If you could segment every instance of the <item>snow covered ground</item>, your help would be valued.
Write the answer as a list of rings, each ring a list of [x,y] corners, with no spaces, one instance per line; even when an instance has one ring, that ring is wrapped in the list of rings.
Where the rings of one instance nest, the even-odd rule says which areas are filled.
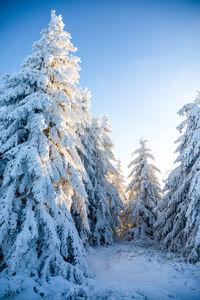
[[[90,248],[87,258],[90,267],[96,275],[96,280],[98,288],[102,291],[107,290],[105,294],[105,299],[158,299],[162,300],[167,299],[178,299],[185,300],[200,299],[200,262],[195,265],[187,263],[181,258],[171,253],[166,254],[159,251],[152,247],[144,247],[139,243],[135,244],[134,242],[121,242],[108,247],[101,247],[94,249]]]

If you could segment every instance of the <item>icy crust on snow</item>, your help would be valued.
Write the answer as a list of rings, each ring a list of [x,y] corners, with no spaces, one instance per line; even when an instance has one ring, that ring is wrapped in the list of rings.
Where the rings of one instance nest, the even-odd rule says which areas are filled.
[[[187,262],[180,256],[176,254],[168,252],[168,253],[159,251],[149,244],[144,245],[144,241],[121,242],[107,247],[90,248],[87,258],[90,267],[96,276],[97,290],[99,287],[102,291],[102,299],[121,299],[125,300],[134,299],[159,300],[171,299],[182,300],[196,300],[200,299],[200,263],[193,265]]]

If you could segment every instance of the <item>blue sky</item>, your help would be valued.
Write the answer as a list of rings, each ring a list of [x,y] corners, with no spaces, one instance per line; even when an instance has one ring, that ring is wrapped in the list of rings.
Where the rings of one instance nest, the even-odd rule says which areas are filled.
[[[186,103],[194,100],[195,93],[200,87],[200,61],[199,57],[200,41],[200,1],[169,1],[138,1],[118,0],[68,1],[46,1],[0,0],[0,30],[1,34],[0,61],[0,78],[3,74],[18,70],[22,61],[31,51],[32,43],[40,38],[40,32],[49,22],[51,9],[55,9],[58,14],[62,14],[66,29],[72,36],[72,42],[78,49],[77,56],[82,58],[80,77],[81,86],[86,86],[92,91],[92,112],[94,116],[101,114],[109,114],[112,121],[113,135],[116,156],[121,158],[125,173],[129,172],[125,169],[131,159],[131,153],[138,145],[138,140],[142,137],[148,139],[156,160],[156,165],[162,170],[162,175],[168,170],[173,169],[174,152],[175,148],[174,141],[177,136],[176,127],[181,120],[176,113]]]

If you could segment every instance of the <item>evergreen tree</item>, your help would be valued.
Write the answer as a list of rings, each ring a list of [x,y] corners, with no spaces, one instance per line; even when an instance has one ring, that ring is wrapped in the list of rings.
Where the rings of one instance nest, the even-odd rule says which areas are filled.
[[[113,184],[116,188],[119,194],[119,196],[123,203],[127,202],[126,201],[125,193],[126,189],[124,175],[123,177],[122,171],[121,160],[119,159],[118,158],[116,166],[117,172],[117,173],[113,175],[112,182]]]
[[[159,183],[155,173],[157,171],[159,171],[154,165],[149,163],[148,159],[154,159],[151,153],[150,154],[150,149],[146,147],[146,140],[140,139],[140,148],[133,152],[133,155],[139,155],[129,164],[128,168],[133,167],[131,172],[129,176],[131,180],[127,188],[127,201],[126,205],[127,211],[125,217],[125,232],[128,236],[128,238],[140,238],[142,239],[148,237],[153,238],[153,226],[156,220],[156,215],[154,211],[161,197]]]
[[[117,236],[116,226],[120,226],[118,219],[119,211],[119,207],[116,205],[116,211],[110,206],[122,201],[119,198],[116,188],[108,180],[108,165],[114,172],[115,170],[106,155],[105,145],[104,143],[105,133],[102,126],[102,122],[101,118],[93,119],[90,113],[90,93],[86,90],[79,90],[79,95],[77,99],[82,110],[79,114],[82,121],[81,130],[79,134],[84,147],[84,151],[78,151],[81,157],[87,173],[87,178],[84,182],[86,191],[88,196],[88,217],[90,228],[89,240],[91,245],[107,245],[113,243],[113,235]]]
[[[105,157],[103,145],[103,134],[101,126],[101,118],[97,118],[92,120],[91,129],[92,138],[94,150],[92,158],[94,163],[94,173],[93,178],[94,198],[90,200],[91,208],[91,216],[90,220],[92,235],[93,244],[96,245],[112,244],[113,240],[113,236],[111,228],[114,224],[109,207],[108,202],[108,187],[109,183],[106,177],[108,174]]]
[[[116,169],[113,165],[116,161],[116,159],[112,150],[113,150],[114,145],[112,141],[110,136],[112,132],[111,131],[110,118],[106,115],[101,119],[102,137],[102,142],[104,150],[105,158],[108,171],[107,177],[110,182],[112,181],[112,178],[113,174],[117,174],[117,170]]]
[[[72,107],[77,90],[76,84],[78,81],[79,59],[68,53],[76,50],[70,41],[70,35],[63,30],[64,25],[61,16],[56,17],[52,10],[51,20],[48,28],[42,31],[42,38],[33,45],[39,50],[27,58],[24,62],[19,72],[5,77],[5,83],[0,95],[0,156],[1,160],[0,177],[0,281],[1,297],[18,293],[28,286],[34,287],[34,291],[43,295],[48,294],[48,289],[62,279],[66,297],[70,295],[70,288],[75,284],[81,284],[88,272],[83,249],[71,216],[70,211],[73,202],[81,218],[82,224],[86,231],[89,230],[87,217],[86,194],[82,180],[81,172],[83,168],[76,147],[81,148],[81,144],[74,130],[75,126]]]
[[[124,237],[124,225],[122,224],[126,224],[126,211],[125,207],[126,203],[126,197],[125,195],[126,189],[124,177],[122,173],[121,161],[118,159],[116,167],[117,169],[117,173],[115,174],[113,174],[112,181],[113,184],[117,190],[120,198],[124,206],[123,210],[121,210],[121,215],[119,216],[120,226],[119,228],[118,226],[118,233],[119,237],[123,239]]]
[[[186,117],[185,119],[177,128],[182,134],[176,142],[180,144],[175,151],[179,154],[176,160],[179,164],[171,173],[166,181],[166,184],[164,190],[166,193],[159,205],[160,215],[155,225],[157,238],[161,248],[181,253],[187,257],[192,262],[200,261],[200,176],[200,106],[200,97],[198,97],[195,102],[184,105],[182,109],[178,112],[180,116]]]
[[[112,141],[110,136],[111,132],[111,129],[110,120],[108,116],[104,116],[102,119],[102,138],[104,154],[104,160],[106,164],[107,168],[107,172],[106,177],[108,181],[107,186],[108,203],[109,205],[110,211],[112,218],[112,224],[111,228],[115,238],[117,238],[118,237],[117,228],[120,229],[121,225],[119,221],[119,217],[120,217],[122,213],[120,212],[124,210],[124,206],[117,190],[112,181],[114,176],[117,176],[118,173],[116,169],[113,164],[116,160],[112,150],[113,150],[114,145]]]
[[[84,148],[78,150],[80,156],[86,169],[87,177],[84,181],[85,187],[88,197],[88,218],[90,230],[89,237],[89,242],[91,246],[110,244],[113,242],[113,238],[111,228],[111,216],[107,201],[108,198],[105,189],[104,183],[107,184],[107,180],[105,176],[107,173],[107,169],[105,165],[105,158],[103,152],[101,123],[99,118],[93,119],[90,112],[90,102],[91,94],[87,89],[83,90],[79,89],[77,100],[79,104],[79,118],[82,123],[78,132]]]
[[[82,91],[79,87],[76,91],[75,101],[71,102],[72,118],[73,121],[71,125],[70,129],[76,139],[73,140],[77,155],[77,161],[76,168],[81,177],[84,188],[84,193],[82,196],[82,198],[75,192],[72,197],[71,214],[75,222],[76,229],[77,229],[80,236],[84,245],[88,244],[88,239],[90,232],[88,221],[88,197],[87,193],[85,189],[85,182],[88,182],[88,175],[82,161],[82,156],[86,157],[89,155],[85,151],[83,143],[81,139],[83,137],[88,140],[87,136],[87,132],[85,132],[85,127],[87,123],[87,119],[85,119],[86,115],[84,112],[85,106],[83,109],[82,104],[84,103],[80,103],[80,98],[85,100],[89,97],[90,98],[91,96],[88,90],[86,89]],[[81,212],[80,205],[84,203],[84,211],[87,218],[87,226],[85,226],[83,215]]]

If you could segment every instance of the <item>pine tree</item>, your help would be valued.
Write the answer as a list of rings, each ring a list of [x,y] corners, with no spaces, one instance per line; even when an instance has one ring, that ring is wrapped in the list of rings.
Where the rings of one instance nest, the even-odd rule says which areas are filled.
[[[108,172],[106,164],[104,151],[103,144],[103,135],[100,118],[92,119],[91,129],[94,151],[92,155],[93,160],[94,164],[94,173],[93,178],[94,198],[90,200],[91,208],[91,213],[90,217],[91,231],[93,232],[92,239],[94,245],[107,245],[112,244],[113,240],[113,236],[112,232],[111,227],[113,227],[113,221],[109,207],[108,202],[109,195],[108,194],[108,186],[109,184],[107,178]]]
[[[149,238],[153,238],[153,226],[156,220],[156,215],[154,211],[161,197],[159,183],[155,173],[157,171],[159,171],[154,165],[149,163],[148,159],[154,159],[150,149],[146,147],[146,140],[140,139],[140,148],[133,152],[133,155],[139,155],[129,164],[128,168],[133,167],[133,168],[129,176],[131,180],[127,188],[127,200],[126,207],[127,211],[125,215],[125,234],[127,234],[129,239],[135,237],[133,238],[141,239],[149,237]]]
[[[51,20],[48,28],[42,31],[42,38],[33,45],[39,50],[25,60],[19,72],[5,77],[5,83],[0,95],[0,156],[1,160],[0,177],[0,282],[1,297],[18,293],[31,284],[35,292],[43,295],[48,294],[49,287],[55,286],[58,280],[64,280],[65,296],[70,295],[73,284],[81,284],[88,273],[87,265],[85,261],[83,248],[74,225],[70,212],[73,203],[81,219],[82,224],[86,231],[89,230],[87,217],[86,196],[81,173],[84,169],[77,151],[76,147],[81,148],[81,144],[74,130],[75,126],[74,115],[72,107],[77,90],[76,84],[78,81],[79,59],[68,53],[76,51],[70,40],[70,35],[63,30],[64,25],[61,16],[56,17],[52,10]]]
[[[108,170],[108,174],[107,177],[109,181],[113,181],[112,180],[111,178],[113,174],[117,174],[117,172],[114,166],[113,165],[116,161],[116,159],[112,150],[113,150],[114,145],[112,141],[110,136],[112,132],[111,131],[110,118],[106,115],[101,119],[102,137],[102,142],[104,150],[106,162]]]
[[[102,138],[104,153],[104,158],[107,168],[107,173],[106,177],[108,181],[107,186],[107,193],[109,197],[108,200],[109,207],[112,218],[112,226],[111,226],[113,234],[115,238],[119,238],[118,237],[117,229],[121,229],[121,224],[119,220],[119,218],[124,210],[124,206],[117,190],[112,181],[114,176],[117,176],[118,173],[116,169],[113,164],[116,160],[116,159],[112,150],[113,150],[114,145],[112,141],[110,136],[111,132],[110,118],[108,116],[104,116],[102,119]]]
[[[77,101],[79,104],[79,118],[81,122],[80,130],[78,130],[78,133],[82,142],[84,149],[79,149],[78,151],[84,165],[88,177],[84,180],[85,188],[88,198],[88,218],[90,230],[89,237],[89,242],[91,246],[110,244],[113,242],[113,238],[110,225],[111,219],[110,211],[108,206],[107,199],[108,198],[104,187],[101,183],[107,183],[107,180],[105,176],[107,170],[105,166],[105,159],[103,155],[102,140],[102,133],[100,119],[93,119],[90,112],[90,103],[91,93],[86,89],[79,89],[79,93],[77,95]]]
[[[80,103],[80,98],[85,100],[89,97],[90,98],[91,96],[88,90],[86,89],[82,91],[81,88],[77,88],[75,96],[75,101],[71,102],[72,119],[73,121],[71,125],[70,129],[73,134],[73,137],[76,137],[73,142],[76,150],[77,156],[77,161],[76,168],[82,181],[84,188],[84,192],[80,198],[79,194],[75,192],[72,197],[71,214],[75,222],[76,227],[84,245],[88,245],[88,239],[90,234],[90,230],[88,222],[88,205],[89,205],[87,192],[86,192],[84,183],[88,181],[88,175],[82,161],[82,156],[87,157],[88,155],[85,150],[83,143],[81,139],[84,136],[87,140],[87,133],[85,133],[85,128],[87,121],[85,118],[86,114],[84,112],[85,106],[83,109],[82,104],[84,103]],[[85,224],[83,216],[87,217],[87,227]],[[81,204],[84,209],[84,214],[81,213],[82,209],[81,208]]]
[[[122,171],[121,162],[119,158],[116,165],[117,170],[117,174],[113,174],[112,181],[113,184],[117,190],[120,198],[124,206],[123,210],[121,210],[121,215],[119,216],[120,226],[119,228],[118,226],[118,234],[121,240],[122,239],[124,238],[124,225],[122,224],[126,224],[126,211],[125,207],[126,203],[126,194],[125,196],[126,189],[124,177],[122,173]]]
[[[123,203],[127,202],[126,201],[125,190],[126,192],[125,180],[123,175],[122,170],[121,160],[119,159],[118,158],[116,166],[117,172],[117,173],[113,175],[112,182],[113,184],[116,188],[119,194],[119,196]]]
[[[118,203],[116,201],[120,201],[117,190],[108,180],[108,165],[114,170],[114,168],[108,159],[104,145],[104,137],[105,137],[101,118],[92,118],[90,111],[90,98],[91,96],[88,90],[81,90],[80,88],[78,97],[77,99],[83,112],[79,112],[80,120],[82,120],[81,130],[79,131],[79,135],[84,147],[84,151],[78,151],[81,157],[87,173],[87,178],[84,182],[86,191],[88,196],[88,217],[90,228],[90,233],[89,238],[91,246],[102,245],[107,245],[113,243],[113,235],[117,234],[116,226],[120,226],[118,219],[119,212],[118,211],[118,206],[116,206],[116,215],[109,205],[111,200],[113,204]]]
[[[185,119],[177,128],[181,134],[176,143],[180,143],[176,150],[178,153],[178,157],[175,162],[180,163],[171,173],[166,181],[166,184],[164,190],[166,193],[159,205],[160,215],[155,225],[157,238],[161,248],[181,253],[187,257],[192,262],[200,261],[200,185],[199,187],[200,179],[200,112],[200,93],[195,102],[184,105],[182,109],[178,112],[179,115],[185,117]]]

